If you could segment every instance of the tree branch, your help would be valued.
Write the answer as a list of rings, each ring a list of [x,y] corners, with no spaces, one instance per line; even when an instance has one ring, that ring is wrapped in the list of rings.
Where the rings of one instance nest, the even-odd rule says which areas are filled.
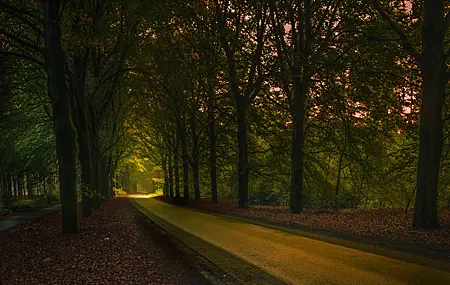
[[[408,38],[402,28],[392,19],[389,16],[384,10],[381,6],[378,0],[371,0],[375,9],[377,10],[382,17],[398,35],[403,44],[405,50],[420,63],[421,63],[422,59],[421,58],[421,54],[414,47],[412,43]]]

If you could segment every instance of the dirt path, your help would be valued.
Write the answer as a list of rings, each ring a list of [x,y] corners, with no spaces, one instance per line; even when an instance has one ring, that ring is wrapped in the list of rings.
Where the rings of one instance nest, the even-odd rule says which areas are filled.
[[[232,218],[209,214],[161,202],[155,199],[135,199],[139,205],[173,225],[222,249],[233,254],[291,284],[419,284],[450,284],[450,272],[436,268],[436,264],[429,260],[421,260],[422,265],[416,264],[414,258],[410,262],[367,252],[359,249],[345,247],[286,232],[242,222]]]
[[[190,266],[182,254],[170,246],[168,242],[156,232],[149,231],[146,218],[139,213],[126,199],[115,199],[106,203],[105,208],[97,212],[95,217],[81,219],[81,225],[82,231],[78,234],[64,236],[60,234],[60,213],[54,213],[29,223],[17,226],[0,232],[0,255],[2,284],[140,284],[190,284],[201,285],[209,283],[194,268]]]

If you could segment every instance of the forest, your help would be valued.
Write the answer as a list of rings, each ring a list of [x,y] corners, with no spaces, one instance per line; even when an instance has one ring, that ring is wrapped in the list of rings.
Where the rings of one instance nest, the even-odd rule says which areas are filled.
[[[181,205],[189,200],[233,200],[241,209],[258,205],[285,205],[294,214],[317,208],[399,209],[413,212],[411,224],[418,229],[439,228],[438,211],[450,208],[450,159],[448,94],[450,45],[450,4],[443,0],[246,0],[176,0],[170,1],[78,0],[74,1],[0,0],[0,7],[0,211],[5,211],[22,199],[60,200],[62,208],[62,232],[71,233],[80,231],[77,201],[81,199],[83,217],[92,216],[105,202],[123,191],[133,193],[138,190],[161,191]]]

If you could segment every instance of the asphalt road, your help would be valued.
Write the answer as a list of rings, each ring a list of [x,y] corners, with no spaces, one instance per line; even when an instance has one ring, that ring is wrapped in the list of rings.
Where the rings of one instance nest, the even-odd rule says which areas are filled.
[[[34,212],[32,212],[26,213],[11,217],[6,219],[0,220],[0,230],[4,230],[12,227],[18,225],[30,222],[36,219],[57,211],[61,208],[60,204],[54,206],[46,208],[41,209]]]
[[[266,271],[289,284],[368,284],[372,285],[381,284],[415,284],[450,285],[450,272],[435,268],[431,266],[404,261],[359,250],[312,239],[289,233],[239,221],[234,219],[201,212],[164,203],[154,199],[135,198],[137,203],[159,217],[181,229],[206,241]]]

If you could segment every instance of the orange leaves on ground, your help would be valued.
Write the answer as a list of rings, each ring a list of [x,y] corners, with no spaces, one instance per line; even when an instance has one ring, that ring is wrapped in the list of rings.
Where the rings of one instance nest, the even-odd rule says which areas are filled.
[[[204,279],[183,261],[179,253],[170,248],[168,243],[157,233],[150,232],[146,226],[147,220],[125,199],[118,198],[107,202],[102,210],[97,211],[95,216],[81,219],[81,233],[71,235],[61,235],[60,222],[60,213],[51,214],[34,222],[14,227],[0,232],[0,246],[1,281],[7,285],[22,284],[32,285],[37,284],[205,284]]]

